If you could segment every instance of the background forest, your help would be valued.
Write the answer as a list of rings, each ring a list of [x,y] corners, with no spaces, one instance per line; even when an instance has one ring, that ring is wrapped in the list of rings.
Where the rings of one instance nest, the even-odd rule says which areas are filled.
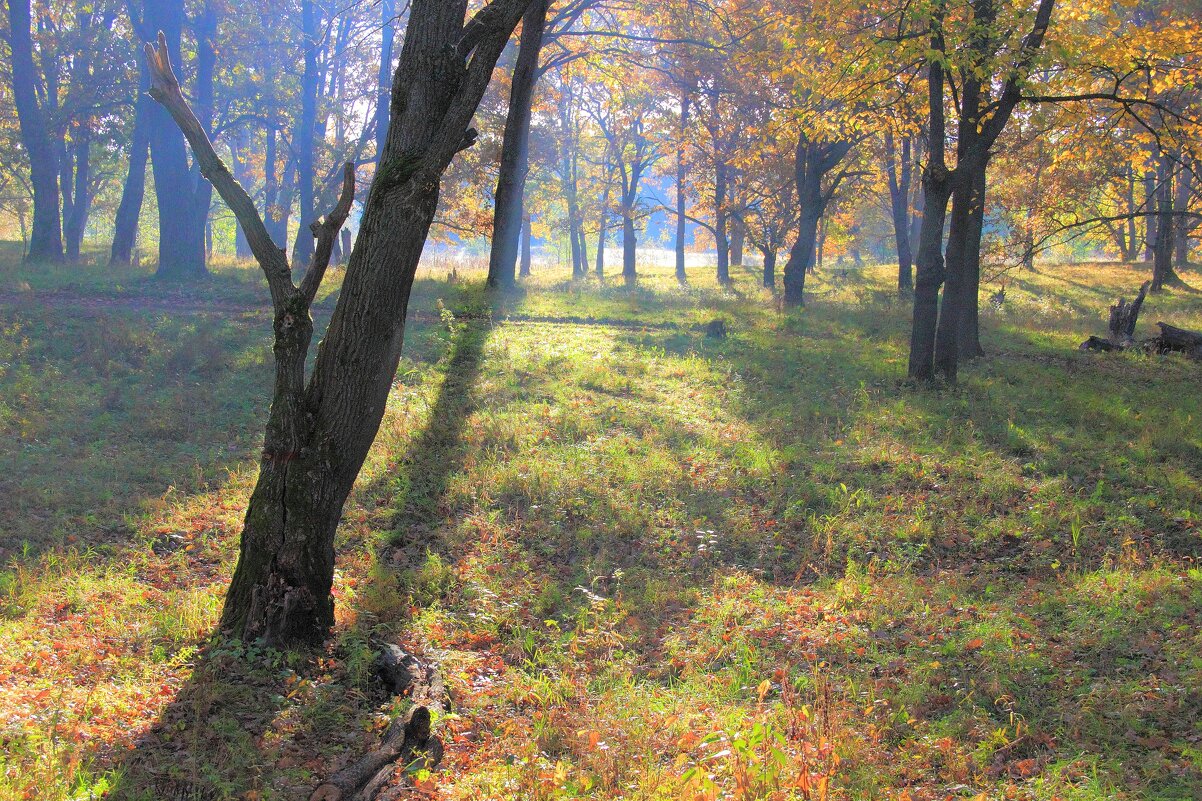
[[[1202,3],[1196,0],[242,0],[5,0],[0,29],[0,799],[364,799],[1194,799],[1202,795],[1202,394],[1202,279],[1196,267],[1202,208]]]

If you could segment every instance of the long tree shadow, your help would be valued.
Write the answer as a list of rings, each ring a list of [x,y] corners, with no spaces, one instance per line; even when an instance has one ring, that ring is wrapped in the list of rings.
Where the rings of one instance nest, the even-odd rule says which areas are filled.
[[[477,318],[462,324],[455,337],[451,357],[441,386],[424,428],[391,472],[397,475],[383,477],[382,482],[400,478],[402,490],[395,501],[387,528],[391,531],[391,544],[410,552],[436,547],[437,527],[450,480],[462,469],[466,453],[463,443],[464,426],[479,404],[474,390],[483,366],[483,352],[494,325],[491,319]]]

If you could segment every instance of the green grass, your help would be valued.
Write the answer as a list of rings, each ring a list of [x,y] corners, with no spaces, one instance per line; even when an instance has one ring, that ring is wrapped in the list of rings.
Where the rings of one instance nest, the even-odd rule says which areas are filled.
[[[1174,357],[1081,354],[1075,345],[1103,328],[1107,306],[1143,281],[1143,268],[1100,265],[1055,266],[1016,276],[1003,309],[983,311],[987,359],[965,370],[957,388],[919,389],[904,384],[909,308],[890,293],[888,266],[839,280],[819,274],[807,309],[783,314],[747,271],[726,291],[699,272],[684,290],[667,273],[648,272],[635,290],[539,272],[517,295],[487,299],[477,273],[432,265],[419,276],[405,355],[383,425],[339,530],[338,631],[320,652],[285,654],[210,639],[251,482],[270,378],[268,324],[254,271],[226,264],[200,289],[160,286],[143,271],[109,275],[99,264],[48,270],[7,261],[0,273],[0,529],[0,798],[69,799],[107,790],[117,798],[295,798],[372,744],[395,706],[370,679],[371,642],[387,638],[440,659],[456,705],[438,724],[448,755],[423,788],[453,798],[873,798],[1188,799],[1202,795],[1202,571],[1199,365]],[[1143,318],[1202,329],[1199,295],[1183,288],[1150,299]],[[730,325],[726,340],[706,339],[701,327],[719,316]]]

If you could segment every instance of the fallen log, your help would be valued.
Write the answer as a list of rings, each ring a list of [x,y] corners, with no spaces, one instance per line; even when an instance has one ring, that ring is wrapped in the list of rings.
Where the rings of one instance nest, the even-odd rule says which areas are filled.
[[[1157,322],[1162,333],[1148,343],[1159,353],[1179,352],[1195,359],[1202,359],[1202,333],[1192,331],[1167,324],[1163,322]]]
[[[406,652],[396,645],[388,644],[382,648],[376,663],[377,673],[391,694],[397,696],[406,695],[415,703],[406,719],[396,719],[390,726],[379,746],[350,765],[340,770],[313,791],[308,801],[372,801],[392,777],[398,764],[406,771],[434,768],[441,760],[444,751],[441,741],[431,733],[432,709],[440,713],[450,711],[450,698],[440,672],[433,663],[426,662]]]
[[[396,720],[390,727],[379,747],[340,771],[314,790],[308,801],[370,801],[389,779],[397,762],[407,770],[434,767],[441,759],[444,750],[441,742],[431,734],[431,718],[429,709],[422,705],[413,708],[406,721]]]
[[[450,698],[441,674],[432,663],[425,662],[393,644],[386,644],[381,650],[376,662],[377,674],[392,695],[401,696],[407,694],[415,704],[428,706],[440,712],[449,712],[451,708]]]

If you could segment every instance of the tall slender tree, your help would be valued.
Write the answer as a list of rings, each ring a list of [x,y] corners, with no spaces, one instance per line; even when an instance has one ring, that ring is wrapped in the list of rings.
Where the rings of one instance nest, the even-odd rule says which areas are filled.
[[[29,260],[59,261],[64,257],[58,176],[59,160],[45,111],[37,97],[37,70],[34,62],[30,0],[7,0],[8,9],[13,93],[20,126],[22,143],[28,155],[33,199],[33,221],[27,256]]]

